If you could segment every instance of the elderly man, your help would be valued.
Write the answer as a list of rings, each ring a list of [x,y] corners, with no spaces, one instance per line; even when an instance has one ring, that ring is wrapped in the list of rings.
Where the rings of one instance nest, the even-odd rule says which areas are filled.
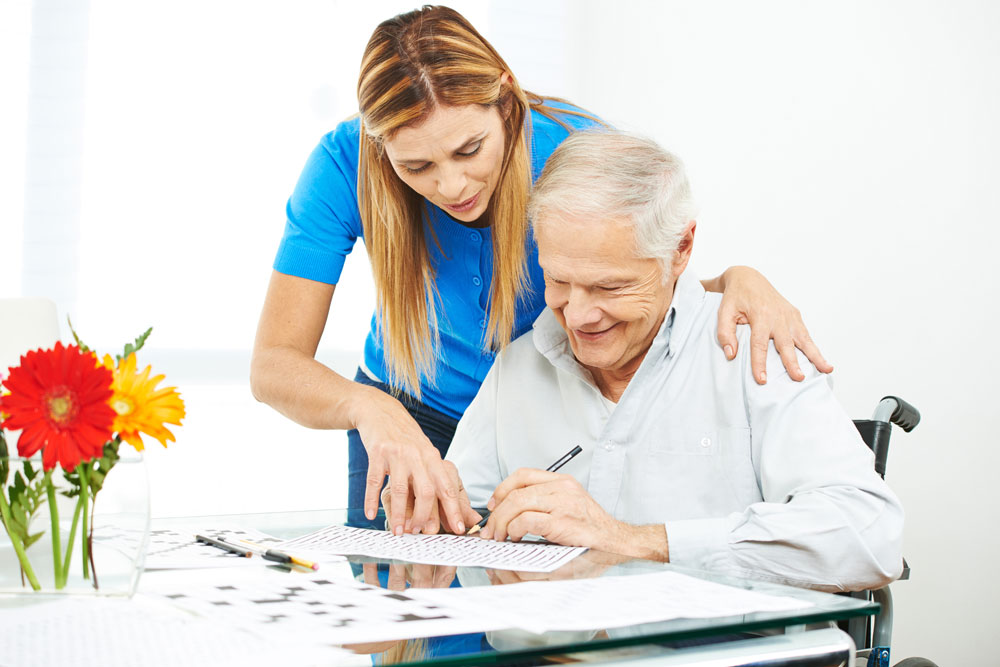
[[[472,504],[493,510],[482,537],[501,540],[539,534],[550,541],[829,590],[849,590],[880,586],[900,575],[903,512],[898,500],[873,469],[873,457],[833,395],[825,377],[800,358],[807,380],[797,384],[785,374],[759,386],[751,376],[749,331],[742,327],[737,363],[730,363],[718,352],[716,323],[719,295],[707,293],[686,268],[692,252],[696,226],[688,183],[680,162],[648,139],[610,133],[574,133],[552,156],[534,189],[529,211],[545,277],[546,309],[529,333],[514,341],[499,357],[458,427],[447,458],[456,465]],[[577,444],[584,450],[557,473],[543,470]],[[772,345],[768,367],[782,368]]]

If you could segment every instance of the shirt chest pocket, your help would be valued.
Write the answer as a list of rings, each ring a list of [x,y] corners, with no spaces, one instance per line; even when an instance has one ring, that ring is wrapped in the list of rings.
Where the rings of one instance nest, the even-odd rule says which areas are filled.
[[[673,455],[716,456],[738,456],[745,455],[749,461],[750,455],[750,429],[743,427],[722,427],[714,426],[709,428],[699,428],[669,429],[656,438],[650,449],[650,456]]]
[[[719,427],[714,425],[708,428],[689,427],[667,430],[651,444],[648,454],[648,475],[664,480],[670,480],[688,501],[704,510],[737,511],[762,499],[753,463],[751,433],[748,427]]]

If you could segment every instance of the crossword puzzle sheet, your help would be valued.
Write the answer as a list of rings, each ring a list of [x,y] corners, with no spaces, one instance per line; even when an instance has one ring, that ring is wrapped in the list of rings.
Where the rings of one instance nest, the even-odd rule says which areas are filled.
[[[808,600],[746,590],[669,571],[591,579],[527,582],[508,585],[453,588],[410,588],[397,592],[345,578],[332,579],[317,573],[294,573],[257,569],[237,568],[221,570],[192,570],[154,573],[153,581],[144,581],[142,596],[174,606],[228,627],[297,644],[352,647],[357,644],[518,628],[530,632],[608,629],[680,618],[736,617],[755,612],[800,609],[812,606]]]
[[[199,568],[210,568],[259,565],[259,559],[247,558],[196,541],[196,533],[214,538],[224,537],[228,541],[236,543],[238,538],[250,540],[263,546],[272,547],[281,541],[262,532],[224,526],[207,526],[155,529],[151,530],[145,564],[146,570]]]
[[[586,548],[524,542],[497,542],[473,536],[407,534],[397,537],[386,531],[357,528],[340,525],[333,525],[307,535],[284,542],[279,547],[284,550],[307,549],[312,552],[339,555],[353,555],[402,560],[415,563],[477,567],[536,572],[551,572],[585,552]]]
[[[186,525],[168,528],[155,528],[150,531],[145,556],[145,570],[260,566],[260,559],[248,558],[196,541],[197,534],[229,542],[236,546],[244,546],[244,540],[253,543],[253,547],[247,545],[248,551],[277,547],[283,540],[262,532],[228,525],[207,523]],[[143,531],[104,527],[94,539],[102,547],[115,550],[130,556],[137,554],[145,535]]]
[[[67,665],[99,665],[103,667],[174,667],[178,665],[248,666],[255,665],[304,665],[358,663],[359,658],[342,649],[315,643],[289,642],[282,638],[202,622],[181,611],[166,608],[140,596],[131,600],[64,597],[21,608],[0,609],[0,666],[28,665],[35,667],[63,667]]]
[[[392,591],[346,578],[331,579],[318,573],[287,573],[261,569],[238,569],[208,571],[162,572],[143,581],[143,596],[157,599],[231,627],[288,638],[301,637],[304,642],[339,645],[487,631],[511,626],[511,619],[487,612],[472,614],[455,609],[444,600],[421,601],[410,591]]]

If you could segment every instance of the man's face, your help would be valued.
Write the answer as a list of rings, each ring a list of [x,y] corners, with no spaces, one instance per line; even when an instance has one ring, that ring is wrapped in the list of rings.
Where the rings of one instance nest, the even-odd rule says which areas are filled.
[[[637,369],[654,338],[670,305],[676,277],[672,274],[664,281],[660,262],[655,259],[642,259],[635,257],[634,235],[630,223],[626,219],[614,218],[597,220],[563,219],[549,215],[535,227],[540,263],[545,275],[545,301],[567,333],[574,355],[579,362],[592,370],[631,373]]]

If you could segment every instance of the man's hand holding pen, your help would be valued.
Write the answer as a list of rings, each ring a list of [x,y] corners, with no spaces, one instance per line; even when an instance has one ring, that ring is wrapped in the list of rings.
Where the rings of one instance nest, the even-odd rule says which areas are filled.
[[[465,534],[478,534],[484,539],[520,541],[526,535],[537,535],[557,544],[586,547],[620,554],[667,560],[666,537],[662,526],[633,526],[615,519],[596,502],[573,476],[556,473],[560,468],[581,453],[582,447],[576,446],[545,469],[523,468],[508,477],[496,488],[487,506],[487,516],[483,517],[473,509],[455,466],[450,460],[443,462],[458,491],[464,526],[450,526],[439,506],[435,507],[431,520],[424,527],[411,524],[415,500],[410,494],[405,511],[405,532],[437,532],[438,526],[446,532],[463,535],[462,527],[472,526]],[[390,515],[393,495],[389,490],[391,483],[380,495],[386,514]]]
[[[547,472],[556,472],[583,451],[581,446],[576,446],[569,451],[546,468]],[[468,531],[469,535],[475,534],[485,527],[490,516],[490,512],[493,508],[495,493],[493,498],[490,499],[488,508],[483,517],[479,522]]]
[[[569,475],[535,469],[523,468],[513,473],[497,487],[487,506],[492,512],[480,534],[486,539],[519,541],[526,535],[538,535],[551,542],[566,545],[585,546],[606,551],[619,551],[627,525],[614,519],[593,499],[576,479]]]
[[[525,535],[538,535],[553,543],[570,546],[582,546],[619,555],[669,562],[668,540],[663,524],[634,525],[615,519],[597,503],[574,477],[549,471],[523,468],[513,473],[497,487],[487,506],[491,513],[480,535],[487,539],[520,541]]]

